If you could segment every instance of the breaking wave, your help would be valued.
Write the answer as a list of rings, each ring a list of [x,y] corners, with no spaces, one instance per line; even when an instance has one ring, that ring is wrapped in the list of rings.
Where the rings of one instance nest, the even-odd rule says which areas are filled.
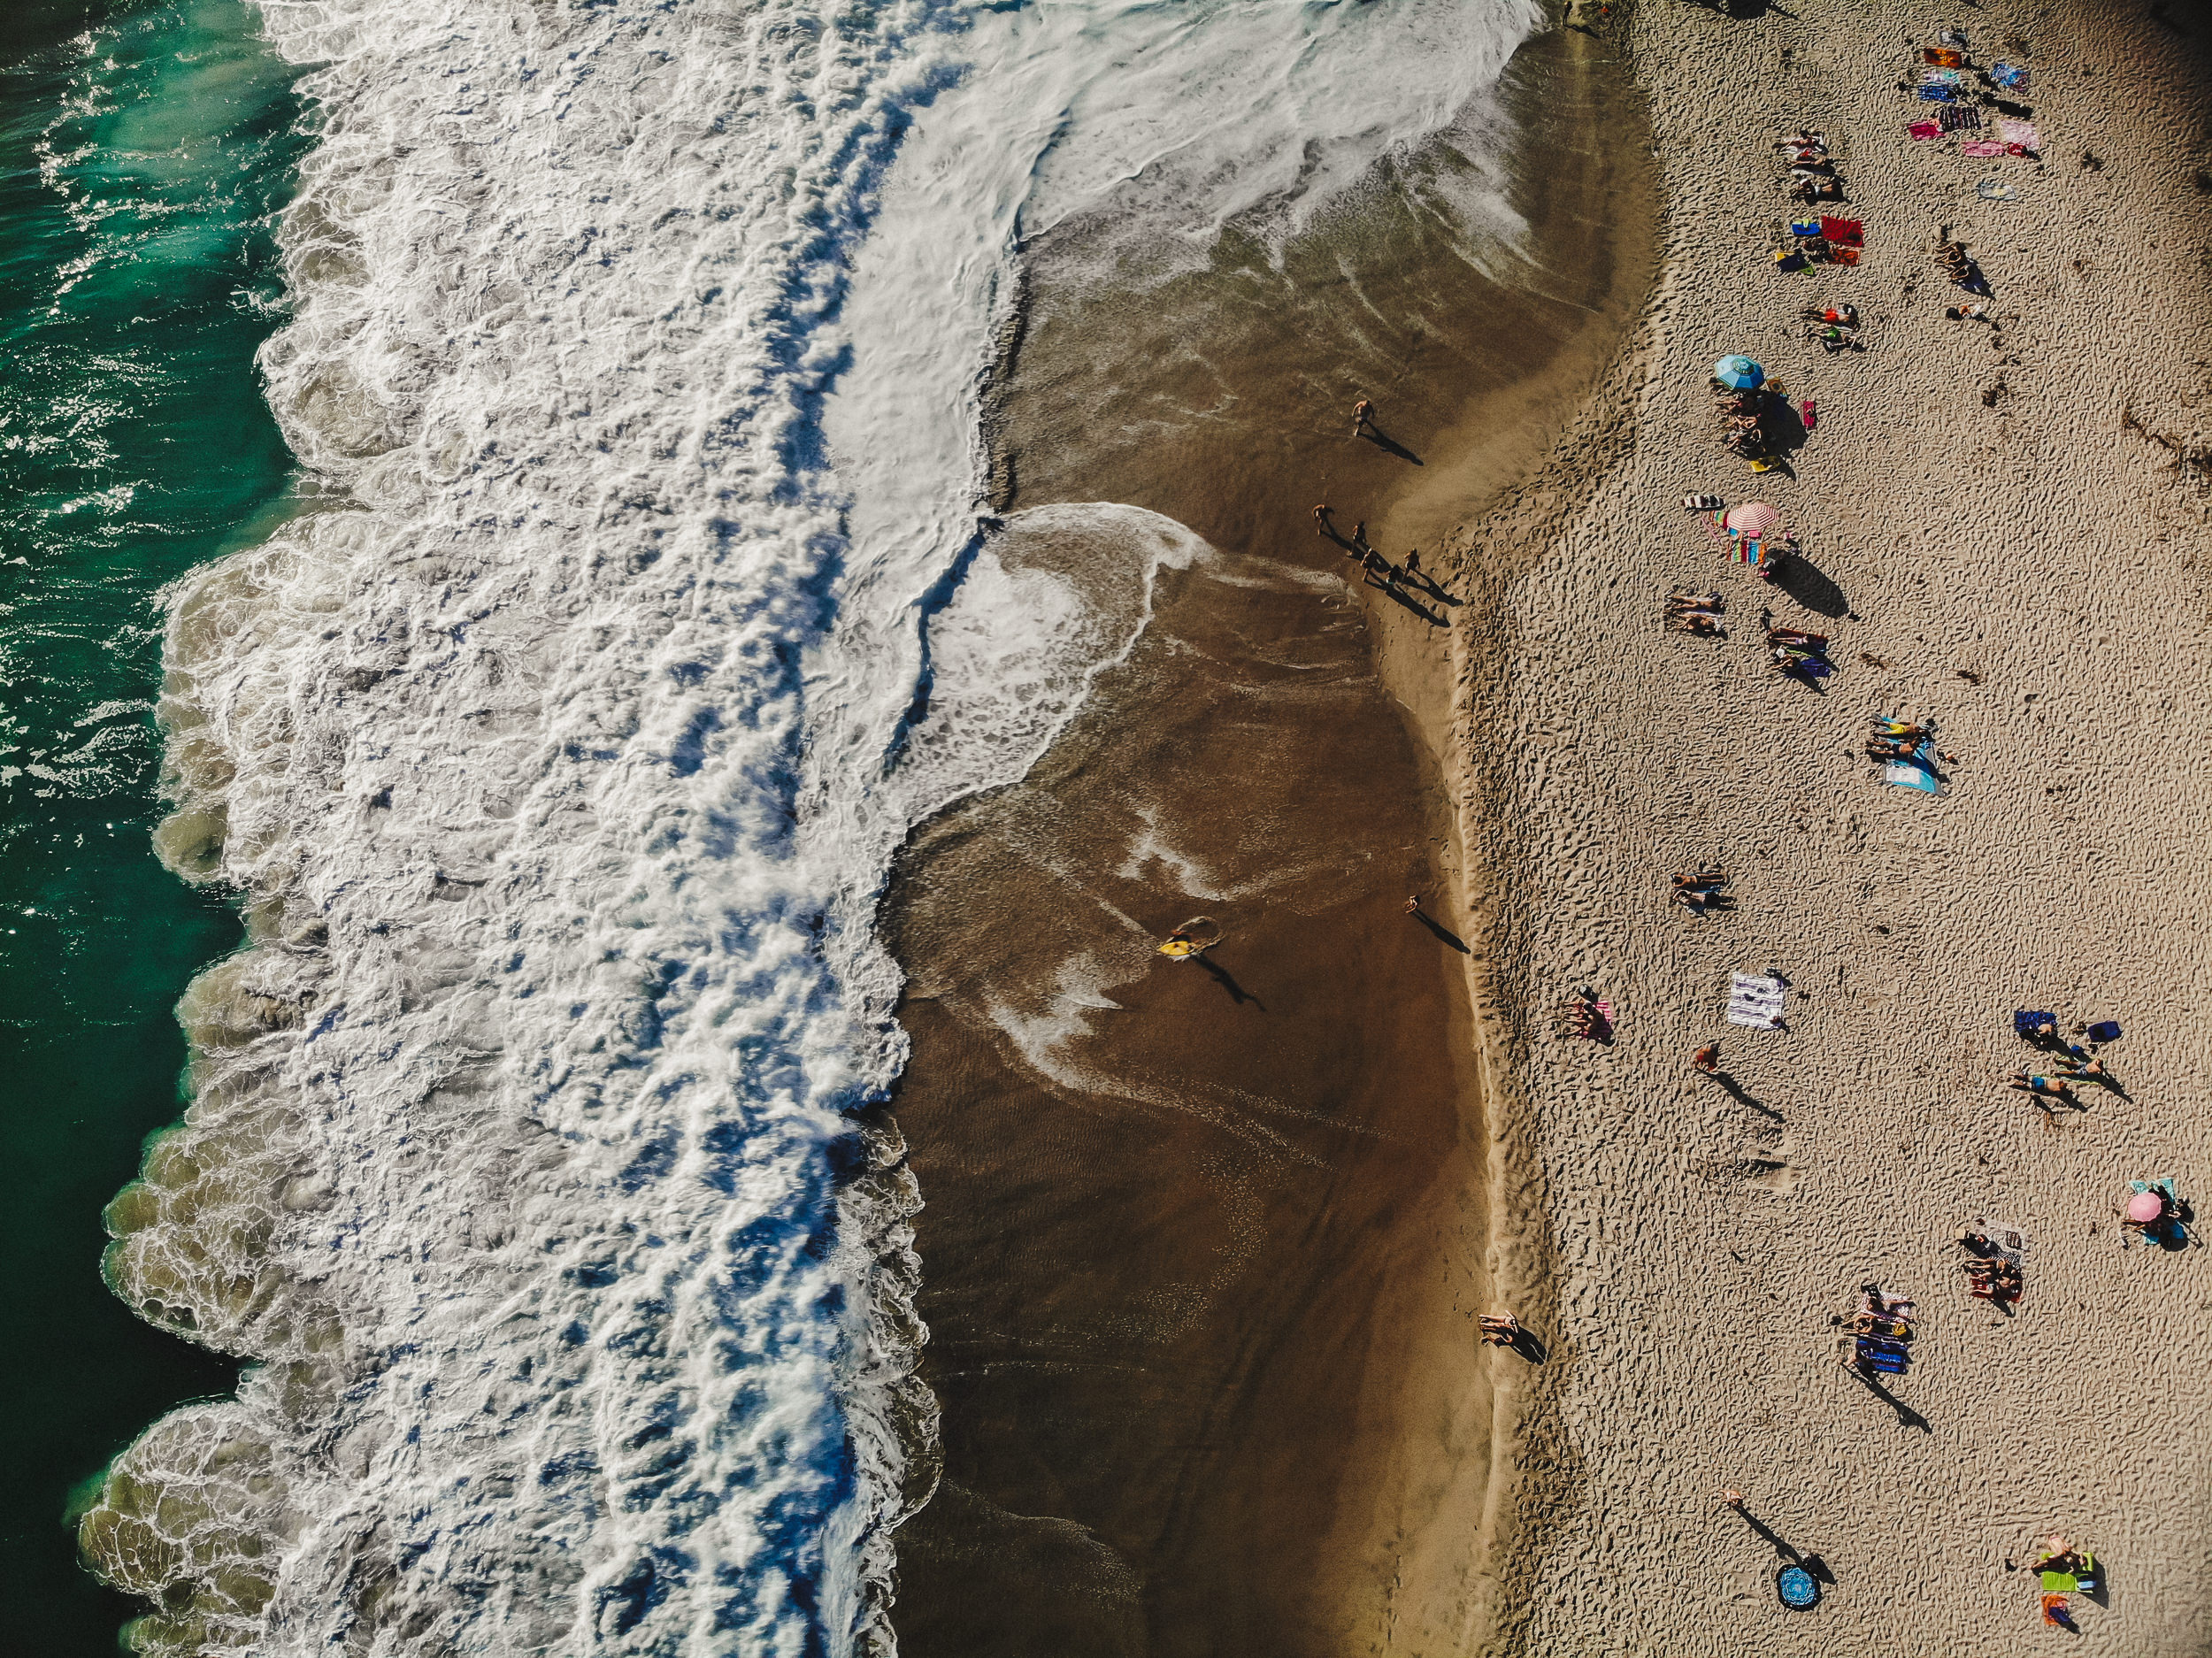
[[[925,0],[841,11],[793,0],[262,0],[270,42],[303,72],[316,134],[280,229],[291,310],[260,364],[304,480],[299,516],[173,594],[161,707],[172,810],[157,839],[174,870],[243,893],[250,947],[196,979],[179,1009],[192,1042],[191,1107],[111,1208],[110,1281],[150,1319],[251,1363],[236,1398],[173,1412],[116,1462],[81,1534],[108,1577],[157,1603],[133,1639],[174,1650],[811,1654],[887,1648],[892,1528],[931,1483],[935,1406],[917,1378],[915,1187],[881,1101],[902,1060],[895,969],[871,929],[890,861],[911,825],[959,796],[1020,778],[1144,628],[1156,572],[1209,556],[1182,526],[1132,508],[1065,506],[982,517],[981,406],[1029,232],[1091,218],[1115,229],[1106,252],[1202,247],[1230,220],[1284,227],[1468,104],[1538,19],[1527,0],[965,8]]]

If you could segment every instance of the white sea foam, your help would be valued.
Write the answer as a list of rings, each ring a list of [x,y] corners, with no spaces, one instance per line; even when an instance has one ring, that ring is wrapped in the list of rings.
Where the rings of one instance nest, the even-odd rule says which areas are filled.
[[[1157,572],[1210,556],[1182,527],[1126,507],[1050,508],[979,527],[980,405],[1025,234],[1111,205],[1148,245],[1202,246],[1232,217],[1285,226],[1465,104],[1535,19],[1529,0],[961,8],[926,0],[840,12],[796,0],[262,0],[275,46],[301,65],[321,127],[282,230],[294,314],[263,357],[272,404],[327,504],[193,580],[174,596],[164,710],[175,810],[160,841],[179,870],[247,890],[253,947],[196,980],[180,1011],[195,1043],[195,1105],[111,1210],[113,1281],[153,1318],[258,1362],[237,1399],[170,1416],[120,1460],[85,1535],[117,1581],[168,1600],[149,1638],[280,1653],[841,1653],[887,1642],[883,1597],[902,1481],[926,1487],[933,1406],[914,1379],[912,1188],[894,1136],[850,1126],[903,1055],[872,916],[893,852],[918,816],[1024,773],[1145,626]]]

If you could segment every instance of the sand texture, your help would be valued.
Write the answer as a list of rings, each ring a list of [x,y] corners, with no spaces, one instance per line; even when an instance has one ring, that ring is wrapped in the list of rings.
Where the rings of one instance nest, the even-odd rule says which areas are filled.
[[[1922,105],[1895,88],[1934,14],[1831,2],[1740,17],[1652,3],[1621,27],[1651,104],[1665,195],[1664,270],[1641,332],[1548,466],[1453,540],[1470,602],[1448,641],[1378,603],[1388,677],[1454,758],[1481,1029],[1502,1056],[1494,1263],[1552,1349],[1546,1366],[1486,1351],[1467,1361],[1528,1393],[1514,1454],[1521,1525],[1501,1626],[1373,1649],[1575,1654],[2008,1654],[2085,1643],[2138,1658],[2212,1649],[2206,1491],[2212,1254],[2125,1246],[2116,1212],[2131,1179],[2175,1175],[2185,1195],[2212,1202],[2212,1014],[2203,981],[2212,901],[2212,714],[2205,705],[2212,201],[2200,13],[2171,7],[2195,38],[2139,8],[2000,4],[1961,12],[1975,60],[2027,63],[2043,158],[1981,160],[1905,134]],[[1781,274],[1769,257],[1786,203],[1772,142],[1799,122],[1826,130],[1869,240],[1858,269]],[[1755,356],[1820,414],[1792,468],[1758,480],[1718,447],[1707,411],[1709,365],[1732,350]],[[2032,1056],[2009,1027],[2016,1007],[2124,1024],[2104,1056],[2125,1092],[2091,1087],[2052,1124],[2001,1079]],[[1804,537],[1804,562],[1778,590],[1728,564],[1679,503],[1689,489],[1774,502]],[[1868,1279],[1916,1301],[1920,1332],[1909,1377],[1879,1389],[1839,1366],[1831,1319]],[[1873,714],[1934,721],[1953,784],[1945,799],[1884,785],[1860,748]],[[2011,1317],[1966,1294],[1954,1230],[1985,1217],[2026,1232],[2026,1297]],[[2074,1604],[2081,1636],[2042,1625],[2028,1560],[2054,1527],[2096,1552],[2110,1590]],[[1768,666],[1762,606],[1779,622],[1830,634],[1839,672],[1816,692]],[[1786,1031],[1748,1032],[1721,1017],[1731,970],[1772,968],[1790,981]],[[1995,328],[1943,318],[1964,296],[1932,268],[1929,248],[1947,226],[1993,283]],[[1730,606],[1724,641],[1663,631],[1660,599],[1674,586],[1719,588]],[[1734,910],[1701,919],[1667,902],[1667,876],[1709,859],[1733,877]],[[1828,357],[1800,337],[1799,307],[1838,300],[1860,307],[1866,350]],[[1618,1011],[1609,1046],[1555,1035],[1550,1009],[1586,983]],[[1782,1552],[1812,1559],[1831,1580],[1818,1610],[1784,1612],[1771,1584]],[[1724,1078],[1696,1075],[1689,1054],[1718,1039]],[[2014,182],[2018,201],[1977,197],[1988,175]],[[1714,1501],[1740,1487],[1748,1520]]]

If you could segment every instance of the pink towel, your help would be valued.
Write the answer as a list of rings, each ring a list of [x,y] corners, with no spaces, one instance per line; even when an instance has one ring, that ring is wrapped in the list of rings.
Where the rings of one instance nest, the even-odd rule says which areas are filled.
[[[1970,140],[1962,142],[1961,148],[1962,155],[1979,157],[1994,157],[2008,154],[2008,147],[2004,142],[1987,140]]]
[[[2039,138],[2034,126],[2027,120],[2000,117],[1995,123],[2000,138],[2008,146],[2019,146],[2023,150],[2033,151],[2039,149]]]
[[[1908,132],[1914,140],[1927,140],[1940,137],[1943,131],[1938,123],[1924,121],[1909,123]]]

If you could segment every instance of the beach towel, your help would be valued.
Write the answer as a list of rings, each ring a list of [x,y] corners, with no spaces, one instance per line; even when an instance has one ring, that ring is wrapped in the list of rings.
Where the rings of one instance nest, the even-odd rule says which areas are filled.
[[[1946,105],[1939,113],[1939,123],[1947,131],[1980,128],[1982,122],[1979,111],[1970,104]]]
[[[1735,972],[1732,977],[1726,1017],[1730,1022],[1756,1028],[1771,1029],[1780,1025],[1786,990],[1781,980],[1768,976]]]
[[[1962,154],[1973,157],[2000,157],[2008,154],[2008,145],[2001,142],[1983,139],[1964,140],[1960,147]]]
[[[1855,266],[1860,262],[1861,249],[1854,247],[1844,246],[1832,248],[1832,262],[1847,266]]]
[[[1863,221],[1823,215],[1819,221],[1819,234],[1832,242],[1846,246],[1856,247],[1862,245],[1863,231]]]
[[[1909,759],[1890,761],[1884,767],[1883,780],[1888,783],[1912,788],[1940,797],[1946,793],[1944,784],[1937,774],[1932,741],[1923,741]]]
[[[1792,221],[1789,228],[1792,234],[1801,237],[1816,237],[1822,234],[1823,219],[1818,219]]]
[[[1940,137],[1943,133],[1939,124],[1934,121],[1917,121],[1908,124],[1907,131],[1912,139],[1924,141]]]
[[[1991,71],[1991,78],[1999,85],[2010,89],[2025,89],[2031,83],[2031,71],[2025,67],[2010,65],[2000,63],[1993,65]]]
[[[1920,80],[1923,85],[1937,85],[1956,87],[1961,84],[1962,78],[1961,71],[1956,67],[1925,68],[1921,72]]]
[[[1995,124],[1999,138],[2009,147],[2016,145],[2023,153],[2035,153],[2039,149],[2039,141],[2035,127],[2030,121],[2000,116]]]
[[[1928,47],[1921,49],[1924,63],[1956,69],[1963,65],[1963,53],[1955,49]]]
[[[1999,177],[1993,176],[1980,180],[1977,187],[1978,195],[1983,199],[1995,201],[2008,201],[2019,199],[2020,192],[2013,184]]]
[[[2090,1025],[2086,1034],[2090,1040],[2100,1043],[2108,1042],[2118,1039],[2122,1033],[2122,1027],[2116,1022],[2102,1021]]]
[[[1790,250],[1778,250],[1775,255],[1778,269],[1784,272],[1796,272],[1809,268],[1809,262],[1803,252]]]
[[[1955,96],[1956,89],[1948,85],[1922,85],[1916,89],[1920,100],[1933,102],[1950,102]]]
[[[2013,1017],[2016,1033],[2024,1039],[2032,1040],[2039,1026],[2047,1023],[2056,1028],[2055,1014],[2047,1010],[2016,1010]]]

